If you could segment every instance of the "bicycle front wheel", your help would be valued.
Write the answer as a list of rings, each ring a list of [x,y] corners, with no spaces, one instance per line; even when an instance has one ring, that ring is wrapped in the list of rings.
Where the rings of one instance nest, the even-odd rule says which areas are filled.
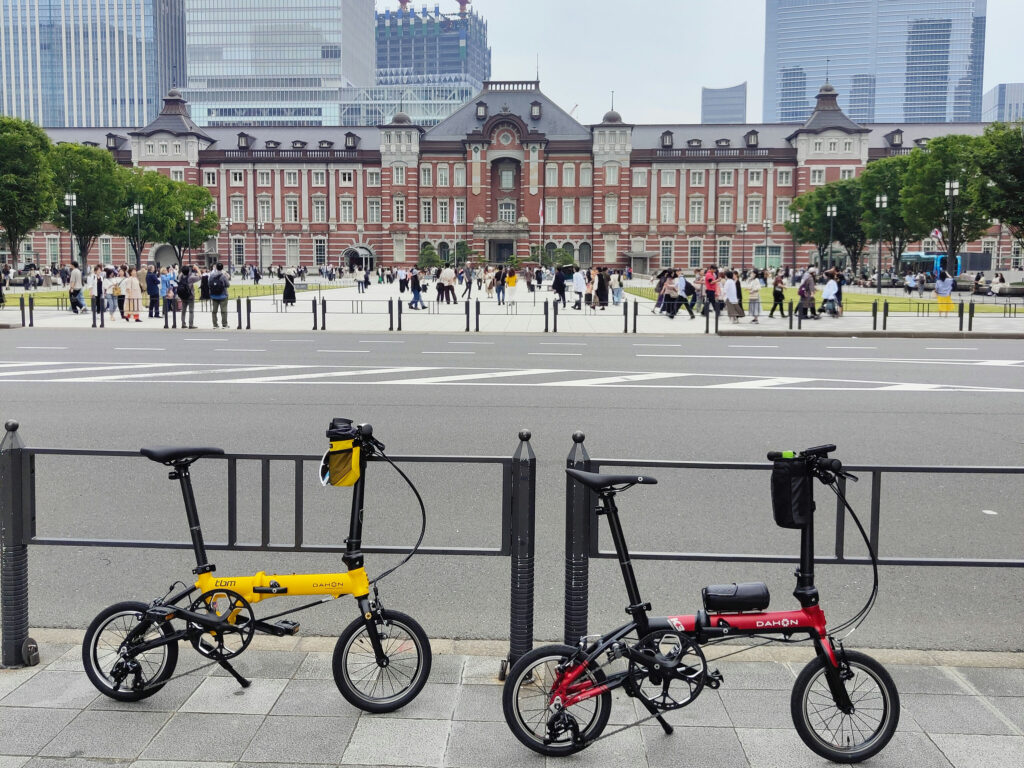
[[[169,642],[134,655],[130,653],[133,647],[168,637],[174,633],[169,622],[151,623],[142,635],[129,638],[141,623],[148,606],[141,602],[127,601],[112,605],[95,617],[86,632],[82,648],[83,663],[88,678],[101,693],[118,701],[137,701],[148,697],[160,690],[173,673],[177,660],[178,650],[176,642]]]
[[[558,711],[551,704],[551,692],[555,685],[559,666],[576,653],[576,649],[566,645],[548,645],[533,650],[521,657],[512,668],[504,685],[503,696],[503,710],[506,721],[515,736],[529,748],[541,754],[553,756],[563,756],[582,750],[588,742],[600,736],[609,720],[611,708],[611,693],[607,691]],[[604,680],[604,675],[599,668],[593,665],[578,678],[579,682],[588,681],[596,685]]]
[[[352,621],[340,635],[335,647],[332,664],[334,680],[344,698],[354,706],[368,712],[381,713],[397,710],[414,699],[423,687],[429,675],[432,657],[428,638],[420,625],[408,615],[396,611],[382,610],[375,618],[375,625],[385,657],[380,664],[373,649],[366,622],[361,618]]]
[[[835,762],[846,763],[860,762],[876,754],[884,748],[893,736],[899,721],[899,697],[894,682],[881,664],[867,655],[854,651],[845,651],[845,658],[850,670],[843,681],[853,706],[853,712],[845,713],[837,707],[825,675],[827,661],[820,656],[808,663],[798,676],[791,695],[791,713],[797,732],[806,745],[817,754]]]

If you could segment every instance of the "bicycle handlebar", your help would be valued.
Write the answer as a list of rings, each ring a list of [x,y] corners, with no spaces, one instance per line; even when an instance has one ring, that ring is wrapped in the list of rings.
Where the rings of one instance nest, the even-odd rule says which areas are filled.
[[[828,454],[836,450],[836,446],[832,444],[827,444],[806,449],[800,452],[792,451],[772,451],[767,454],[767,460],[774,461],[787,459],[794,460],[804,460],[813,470],[823,473],[833,473],[856,480],[856,478],[848,473],[844,472],[842,462],[835,458],[829,458]],[[822,479],[827,481],[827,477]]]

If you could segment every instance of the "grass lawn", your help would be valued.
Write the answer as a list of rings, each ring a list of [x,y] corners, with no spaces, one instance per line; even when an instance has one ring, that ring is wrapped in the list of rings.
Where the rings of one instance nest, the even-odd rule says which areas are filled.
[[[880,298],[874,294],[847,292],[843,296],[843,306],[845,311],[871,313],[873,302],[878,301],[879,312],[882,312],[883,301],[888,300],[890,313],[901,312],[916,313],[918,306],[927,307],[932,314],[938,310],[935,298],[887,297]],[[625,292],[654,301],[656,297],[655,289],[651,287],[640,287],[626,286]],[[975,303],[975,314],[989,313],[1003,315],[1003,304]],[[760,293],[763,310],[770,308],[773,302],[771,288],[763,288]],[[795,308],[799,301],[796,287],[787,287],[785,291],[785,305],[792,301]],[[961,300],[955,292],[952,297],[955,305]],[[820,286],[816,297],[820,305],[821,290]],[[965,304],[970,302],[965,297]]]

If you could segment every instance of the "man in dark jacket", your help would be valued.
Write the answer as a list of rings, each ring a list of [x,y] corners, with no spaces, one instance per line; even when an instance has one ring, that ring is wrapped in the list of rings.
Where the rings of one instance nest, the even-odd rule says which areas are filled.
[[[566,279],[564,271],[561,269],[557,269],[553,278],[552,289],[556,296],[556,300],[560,299],[564,309],[566,305],[566,298],[565,294],[566,290]]]
[[[160,277],[153,265],[149,265],[146,274],[146,288],[149,299],[149,318],[160,318]]]

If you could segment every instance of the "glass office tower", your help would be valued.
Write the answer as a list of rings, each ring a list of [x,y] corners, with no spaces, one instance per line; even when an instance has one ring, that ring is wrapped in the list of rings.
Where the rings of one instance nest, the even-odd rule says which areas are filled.
[[[766,0],[766,24],[763,121],[767,122],[803,122],[810,116],[818,88],[828,78],[840,94],[840,107],[855,122],[978,122],[981,118],[986,12],[986,0]]]
[[[342,88],[373,85],[376,58],[374,40],[374,0],[185,0],[188,72],[184,97],[189,101],[193,120],[200,126],[235,125],[339,125],[339,93]]]
[[[94,0],[77,4],[63,0],[0,0],[0,112],[52,127],[141,126],[156,118],[165,92],[185,75],[184,52],[183,0]]]
[[[735,86],[724,88],[712,88],[702,87],[701,106],[701,124],[739,124],[746,123],[747,82]]]

